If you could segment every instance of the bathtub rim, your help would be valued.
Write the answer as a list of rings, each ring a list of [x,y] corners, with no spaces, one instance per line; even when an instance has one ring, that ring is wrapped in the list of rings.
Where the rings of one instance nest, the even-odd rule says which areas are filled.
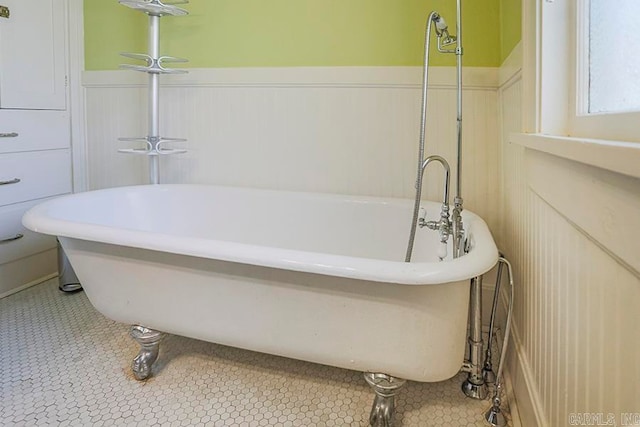
[[[378,282],[406,285],[432,285],[459,281],[482,275],[494,267],[498,259],[498,251],[492,236],[485,222],[477,215],[470,211],[463,211],[463,218],[468,225],[471,221],[474,246],[468,254],[460,258],[443,262],[401,262],[280,248],[170,234],[165,233],[134,230],[54,218],[48,215],[49,211],[68,203],[80,203],[85,199],[100,195],[130,191],[151,191],[174,190],[178,188],[218,188],[226,190],[270,192],[293,195],[316,195],[316,193],[213,185],[185,184],[160,184],[117,187],[67,195],[41,203],[27,211],[23,217],[23,225],[32,231],[58,236],[150,250],[259,266]],[[378,202],[403,201],[407,199],[318,193],[317,197],[325,197]],[[120,233],[113,233],[116,228]]]

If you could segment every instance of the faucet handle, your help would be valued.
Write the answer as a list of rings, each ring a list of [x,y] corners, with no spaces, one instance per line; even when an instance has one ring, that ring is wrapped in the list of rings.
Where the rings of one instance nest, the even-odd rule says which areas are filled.
[[[427,213],[426,209],[424,207],[420,207],[419,210],[419,219],[423,221],[425,220]]]
[[[425,208],[424,207],[420,207],[419,211],[418,220],[418,226],[421,228],[427,226],[426,215],[427,217],[427,212]]]
[[[446,242],[440,242],[437,249],[437,255],[441,262],[442,261],[446,258],[448,253],[447,244]]]

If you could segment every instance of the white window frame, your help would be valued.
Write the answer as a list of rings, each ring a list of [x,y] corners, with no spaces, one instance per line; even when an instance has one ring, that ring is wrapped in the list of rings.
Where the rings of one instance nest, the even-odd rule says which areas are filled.
[[[640,112],[610,113],[588,113],[589,55],[588,37],[589,33],[589,0],[537,0],[530,2],[525,0],[523,4],[525,53],[529,58],[525,60],[524,66],[535,69],[525,83],[530,86],[528,102],[536,105],[535,111],[529,111],[527,132],[540,134],[617,141],[640,142]]]
[[[570,88],[569,99],[569,110],[567,135],[572,136],[621,141],[640,141],[640,112],[589,113],[589,0],[569,0],[570,11],[573,15],[573,19],[570,23],[574,36],[572,42],[573,46],[568,46],[574,54],[572,63],[569,72],[571,77],[568,83]]]
[[[576,100],[577,88],[588,84],[588,77],[581,75],[577,78],[576,72],[578,60],[584,60],[585,51],[577,52],[577,40],[584,35],[577,30],[585,31],[584,20],[579,28],[576,24],[578,7],[584,9],[586,0],[522,0],[523,21],[522,114],[522,133],[510,134],[510,141],[528,148],[640,179],[640,113],[600,114],[581,115],[577,105],[585,99]]]

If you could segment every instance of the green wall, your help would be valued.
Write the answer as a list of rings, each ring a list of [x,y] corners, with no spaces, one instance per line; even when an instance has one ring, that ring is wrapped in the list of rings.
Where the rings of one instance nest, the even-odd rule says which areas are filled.
[[[520,0],[500,0],[500,64],[507,58],[514,48],[521,41],[522,1]]]
[[[189,58],[189,67],[369,66],[414,66],[422,63],[424,21],[431,10],[439,10],[453,29],[455,25],[455,0],[192,0],[185,8],[191,12],[187,17],[162,17],[161,54]],[[119,63],[128,61],[117,55],[123,51],[146,52],[146,15],[118,4],[118,0],[84,0],[85,28],[85,69],[90,70],[117,69]],[[504,26],[509,32],[508,40],[500,34],[501,7],[511,15],[514,11],[507,4],[520,0],[465,0],[463,4],[464,54],[463,63],[467,66],[499,66],[504,56],[505,46],[513,45],[512,26]],[[440,66],[456,64],[454,55],[433,54],[431,64]]]

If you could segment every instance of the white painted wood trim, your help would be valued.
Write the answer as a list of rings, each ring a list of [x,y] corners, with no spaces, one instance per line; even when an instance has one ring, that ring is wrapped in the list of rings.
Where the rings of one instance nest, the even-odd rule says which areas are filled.
[[[533,151],[527,155],[526,168],[527,180],[530,190],[552,207],[577,231],[581,233],[606,254],[633,275],[640,279],[640,259],[636,256],[640,250],[640,241],[636,237],[634,231],[640,229],[640,208],[638,196],[638,180],[633,178],[573,162],[537,151]]]
[[[27,283],[23,285],[0,294],[0,299],[1,299],[26,289],[54,278],[58,276],[58,272],[49,274]]]
[[[523,101],[522,106],[522,123],[524,131],[533,133],[539,131],[540,127],[540,98],[541,58],[540,39],[541,17],[541,1],[522,1],[522,53],[523,67],[522,74],[523,90],[522,97]]]
[[[534,134],[517,133],[510,135],[510,141],[525,147],[582,163],[640,179],[640,144],[618,141],[601,140],[595,139]]]
[[[539,88],[539,127],[536,132],[547,134],[568,135],[568,118],[571,113],[571,103],[570,87],[576,76],[571,75],[571,64],[575,55],[572,50],[574,35],[574,17],[573,2],[567,1],[548,2],[541,2],[541,26],[539,30],[540,54],[538,61],[540,69],[538,88]]]
[[[514,323],[512,326],[512,357],[508,358],[508,365],[512,365],[509,370],[509,378],[513,385],[513,390],[517,397],[518,401],[517,411],[519,418],[519,422],[523,425],[528,426],[549,427],[545,417],[543,407],[537,388],[535,377],[532,371],[520,338],[518,332],[518,328]]]
[[[84,33],[83,0],[69,0],[68,9],[68,91],[68,106],[71,118],[71,142],[72,152],[73,192],[80,192],[87,190],[87,159],[85,105],[85,90],[82,85],[82,75],[84,68]]]
[[[590,6],[587,0],[575,3],[571,21],[575,27],[571,33],[573,37],[571,41],[572,45],[567,47],[568,52],[572,50],[577,53],[571,57],[572,61],[570,62],[569,75],[574,82],[566,82],[570,89],[570,95],[568,107],[570,108],[568,120],[570,129],[573,129],[574,123],[570,123],[577,116],[581,116],[589,114],[589,87],[590,83],[589,68],[589,56]]]
[[[523,57],[523,51],[522,42],[519,42],[502,64],[498,71],[498,84],[500,88],[510,84],[513,79],[519,76],[520,72],[522,71]]]
[[[195,87],[326,87],[365,88],[419,88],[422,80],[422,67],[291,67],[277,68],[212,68],[190,69],[188,74],[164,75],[161,80],[163,86]],[[147,78],[145,74],[124,70],[120,71],[84,71],[82,81],[84,88],[115,87],[147,87]],[[498,67],[464,67],[463,72],[463,83],[465,89],[496,90],[498,86]],[[456,84],[455,67],[432,67],[429,71],[430,87],[445,88],[454,88]]]

